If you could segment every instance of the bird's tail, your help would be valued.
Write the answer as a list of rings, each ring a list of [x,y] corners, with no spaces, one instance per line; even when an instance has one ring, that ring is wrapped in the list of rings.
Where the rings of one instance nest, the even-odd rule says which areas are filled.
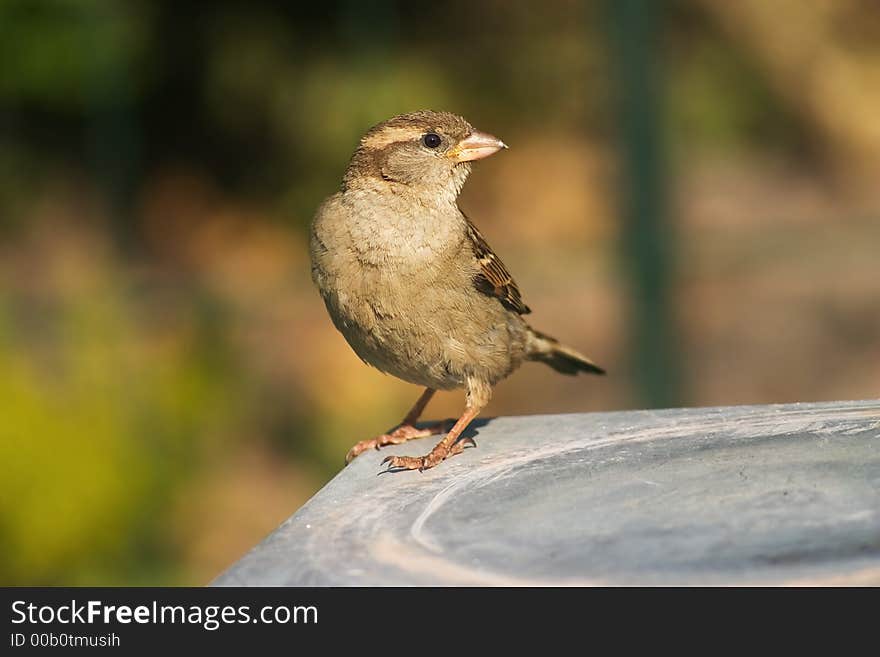
[[[559,372],[568,375],[575,375],[580,372],[584,372],[601,375],[605,374],[605,370],[600,367],[574,349],[560,343],[555,339],[539,332],[529,327],[529,335],[526,359],[543,362]]]

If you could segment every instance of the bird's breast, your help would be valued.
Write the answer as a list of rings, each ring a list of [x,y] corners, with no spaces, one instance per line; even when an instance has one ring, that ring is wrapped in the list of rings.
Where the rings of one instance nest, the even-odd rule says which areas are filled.
[[[506,311],[497,301],[481,295],[474,287],[475,260],[466,236],[465,219],[458,213],[453,216],[416,215],[395,218],[369,209],[356,213],[343,204],[339,214],[324,215],[313,225],[312,252],[314,276],[333,322],[357,354],[366,362],[386,372],[413,383],[444,389],[460,387],[477,366],[485,368],[485,380],[498,380],[520,361],[522,319]]]

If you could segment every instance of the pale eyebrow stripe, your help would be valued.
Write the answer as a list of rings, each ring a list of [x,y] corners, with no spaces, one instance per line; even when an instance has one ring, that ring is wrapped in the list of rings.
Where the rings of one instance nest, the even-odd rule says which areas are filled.
[[[417,139],[421,136],[422,131],[413,127],[387,127],[373,134],[366,135],[361,142],[365,147],[372,148],[382,148],[392,143]]]

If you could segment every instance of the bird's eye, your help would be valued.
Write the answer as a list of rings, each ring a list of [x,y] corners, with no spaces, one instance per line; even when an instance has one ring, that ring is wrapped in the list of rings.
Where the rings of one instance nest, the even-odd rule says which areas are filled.
[[[435,133],[431,132],[426,134],[422,137],[422,142],[424,146],[431,149],[435,149],[439,147],[442,142],[441,137]]]

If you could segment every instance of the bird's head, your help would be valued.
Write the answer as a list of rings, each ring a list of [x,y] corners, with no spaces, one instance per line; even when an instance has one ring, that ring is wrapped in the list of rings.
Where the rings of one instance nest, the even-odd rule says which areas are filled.
[[[470,162],[487,157],[507,146],[498,138],[476,130],[462,117],[446,112],[420,111],[394,117],[373,127],[363,136],[346,173],[344,182],[348,187],[360,180],[383,180],[390,184],[406,185],[418,192],[430,192],[439,195],[457,197],[470,171]]]

